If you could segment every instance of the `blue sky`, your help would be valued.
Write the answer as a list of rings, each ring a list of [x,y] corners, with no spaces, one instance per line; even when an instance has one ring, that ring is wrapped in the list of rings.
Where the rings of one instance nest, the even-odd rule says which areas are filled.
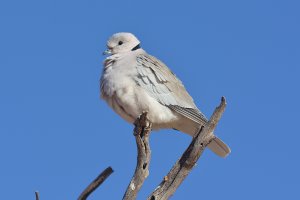
[[[109,165],[116,171],[89,199],[121,199],[136,165],[136,148],[131,125],[123,121],[99,97],[99,79],[104,58],[101,54],[106,46],[106,41],[111,34],[122,31],[133,32],[142,42],[142,47],[151,54],[164,61],[184,83],[200,109],[209,117],[223,96],[227,97],[228,105],[215,133],[230,145],[233,154],[223,160],[207,150],[189,176],[174,195],[174,199],[299,199],[300,175],[299,139],[300,83],[300,26],[299,1],[271,1],[264,0],[242,1],[149,1],[82,1],[72,0],[51,1],[0,1],[0,4],[0,185],[1,199],[34,199],[34,190],[40,190],[41,200],[75,199],[88,183]],[[151,134],[152,158],[149,177],[143,187],[138,199],[143,199],[156,187],[190,142],[190,137],[172,130],[165,130]]]

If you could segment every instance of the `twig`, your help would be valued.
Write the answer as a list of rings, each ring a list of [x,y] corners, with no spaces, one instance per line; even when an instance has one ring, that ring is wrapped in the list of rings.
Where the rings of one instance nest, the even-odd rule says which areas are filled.
[[[88,196],[102,184],[106,179],[107,178],[113,173],[113,169],[110,167],[108,167],[99,175],[98,176],[95,180],[93,180],[81,194],[78,199],[79,200],[86,200]]]
[[[39,196],[39,192],[37,191],[35,191],[35,194],[36,200],[40,200]]]
[[[143,112],[143,114],[136,120],[135,124],[134,135],[136,139],[137,149],[138,152],[136,169],[134,174],[129,185],[128,186],[126,191],[123,197],[123,200],[132,200],[136,199],[138,191],[139,191],[145,180],[149,174],[148,168],[150,163],[151,153],[149,143],[149,137],[151,130],[151,126],[152,126],[151,122],[147,119],[147,112]]]
[[[213,134],[213,132],[225,109],[226,105],[226,101],[224,97],[222,97],[220,105],[216,108],[208,123],[203,127],[200,128],[200,129],[193,139],[191,143],[179,160],[178,160],[170,171],[160,184],[148,198],[148,200],[165,200],[170,198],[177,189],[192,169],[203,152],[205,148],[215,137]]]

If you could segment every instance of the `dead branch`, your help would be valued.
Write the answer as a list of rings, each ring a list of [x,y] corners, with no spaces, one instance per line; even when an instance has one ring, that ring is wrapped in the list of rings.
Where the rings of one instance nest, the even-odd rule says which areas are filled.
[[[207,146],[215,137],[213,132],[225,109],[226,105],[226,101],[223,96],[220,105],[215,110],[205,127],[200,127],[198,132],[195,136],[187,149],[158,186],[146,200],[165,200],[170,198],[174,193],[193,168]],[[141,116],[135,121],[134,135],[136,140],[138,156],[137,157],[137,163],[134,175],[131,180],[123,197],[123,200],[132,200],[136,199],[138,193],[149,173],[149,167],[151,156],[151,152],[149,144],[149,137],[152,125],[147,116],[147,112],[143,112]],[[91,183],[88,186],[81,194],[77,200],[86,200],[89,195],[100,186],[113,171],[112,167],[108,167]],[[36,200],[39,200],[39,194],[36,190]]]
[[[35,193],[36,200],[40,200],[39,196],[39,192],[37,190]]]
[[[86,200],[88,196],[102,184],[106,179],[107,178],[113,173],[113,169],[110,167],[108,167],[99,175],[98,176],[95,180],[93,180],[81,194],[78,198],[78,200]]]
[[[143,112],[141,116],[135,121],[135,125],[134,134],[136,141],[138,154],[137,157],[137,163],[136,167],[135,172],[131,180],[123,197],[123,200],[131,200],[136,199],[138,193],[145,180],[148,176],[149,175],[149,171],[148,170],[151,156],[151,152],[149,144],[149,137],[151,130],[151,126],[152,126],[151,122],[147,119],[147,112]]]
[[[205,127],[201,127],[197,134],[194,137],[191,143],[181,157],[175,164],[168,174],[164,178],[160,184],[148,198],[148,200],[165,200],[172,196],[179,186],[187,176],[194,166],[203,152],[205,148],[214,138],[213,132],[225,109],[226,105],[226,101],[224,97],[222,97],[220,105],[216,108],[214,112],[209,121]]]

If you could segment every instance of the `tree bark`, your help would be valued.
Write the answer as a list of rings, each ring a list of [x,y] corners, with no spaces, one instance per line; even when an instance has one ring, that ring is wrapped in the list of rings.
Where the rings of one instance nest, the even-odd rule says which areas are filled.
[[[135,172],[131,180],[123,197],[123,200],[131,200],[136,199],[138,193],[143,184],[145,179],[147,178],[149,174],[149,170],[148,170],[150,162],[151,156],[151,152],[149,144],[149,137],[151,130],[151,126],[152,126],[151,122],[147,119],[147,112],[143,112],[141,116],[136,120],[135,124],[134,135],[136,140],[138,156],[137,154],[137,163],[136,167]]]
[[[193,139],[190,145],[185,151],[181,157],[175,164],[168,174],[164,178],[160,184],[148,198],[148,200],[165,200],[170,198],[178,188],[179,186],[191,171],[202,154],[207,145],[215,138],[213,132],[225,109],[226,105],[226,101],[224,97],[222,97],[220,105],[216,108],[208,123],[204,127],[200,127],[200,129]]]
[[[215,137],[213,133],[226,107],[226,100],[222,96],[220,105],[215,110],[209,121],[205,126],[199,127],[199,130],[188,147],[159,185],[151,194],[146,200],[165,200],[170,198],[175,192],[186,177],[193,168],[207,146]],[[147,117],[147,112],[143,112],[141,116],[135,121],[134,135],[136,140],[138,156],[137,157],[137,163],[134,175],[131,180],[123,197],[123,200],[133,200],[137,198],[137,195],[149,173],[149,167],[151,156],[151,152],[149,144],[149,137],[151,130],[152,124]],[[112,167],[108,167],[91,183],[87,187],[78,198],[78,200],[84,200],[100,186],[113,171]],[[36,190],[35,195],[37,200],[39,200],[39,194]]]

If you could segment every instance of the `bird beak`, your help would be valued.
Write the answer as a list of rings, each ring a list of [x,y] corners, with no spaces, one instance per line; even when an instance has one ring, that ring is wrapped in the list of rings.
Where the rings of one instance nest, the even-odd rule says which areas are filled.
[[[112,54],[111,49],[108,49],[104,51],[103,54],[104,55],[111,55]]]

